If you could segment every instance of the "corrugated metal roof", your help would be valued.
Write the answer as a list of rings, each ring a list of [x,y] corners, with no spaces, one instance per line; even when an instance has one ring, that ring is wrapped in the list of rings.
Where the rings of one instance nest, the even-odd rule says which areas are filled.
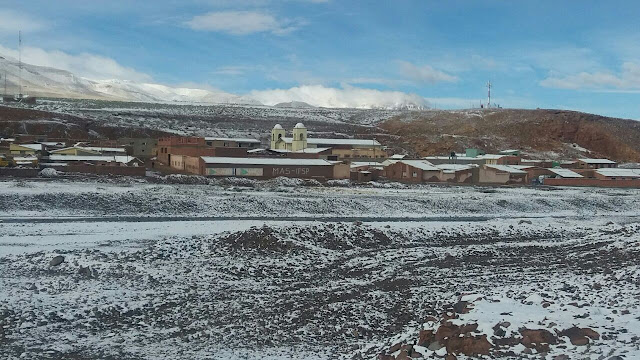
[[[95,162],[100,161],[109,162],[128,163],[136,159],[135,157],[123,155],[110,156],[108,155],[82,156],[70,155],[66,155],[52,154],[48,157],[50,161],[78,161]]]
[[[302,159],[280,158],[250,158],[228,157],[209,157],[203,156],[202,158],[205,163],[210,164],[248,165],[262,165],[285,166],[330,166],[334,164],[322,159]]]
[[[440,169],[436,167],[432,164],[429,162],[425,160],[401,160],[400,162],[407,165],[426,171],[440,171]]]
[[[513,174],[528,174],[524,171],[508,165],[485,165],[485,166],[501,171],[507,172]]]
[[[247,143],[260,143],[260,140],[255,139],[251,138],[235,138],[215,137],[205,137],[205,141],[229,141]]]
[[[43,145],[41,144],[16,144],[19,146],[27,148],[38,151],[42,151],[43,149]]]
[[[445,171],[446,172],[451,172],[468,170],[473,168],[472,166],[460,164],[439,164],[434,166]]]
[[[616,162],[608,159],[595,159],[585,158],[583,159],[579,159],[579,161],[580,161],[591,164],[616,164]]]
[[[565,178],[583,178],[583,176],[571,170],[562,168],[552,168],[548,170],[559,176]]]
[[[640,169],[634,169],[612,168],[604,168],[602,169],[597,169],[596,172],[603,176],[610,177],[615,177],[640,178]]]

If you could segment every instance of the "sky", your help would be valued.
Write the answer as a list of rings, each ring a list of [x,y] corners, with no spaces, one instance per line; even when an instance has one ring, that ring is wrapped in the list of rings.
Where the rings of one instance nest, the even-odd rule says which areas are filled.
[[[419,98],[436,108],[468,108],[487,102],[487,81],[492,82],[492,102],[506,108],[546,108],[569,109],[625,118],[640,119],[640,28],[637,21],[640,5],[639,1],[493,1],[367,0],[169,0],[140,1],[102,0],[31,0],[27,2],[0,0],[0,55],[17,49],[17,32],[22,29],[27,62],[65,69],[90,79],[118,79],[208,89],[272,99],[284,99],[303,92],[308,96],[407,96],[412,99]]]

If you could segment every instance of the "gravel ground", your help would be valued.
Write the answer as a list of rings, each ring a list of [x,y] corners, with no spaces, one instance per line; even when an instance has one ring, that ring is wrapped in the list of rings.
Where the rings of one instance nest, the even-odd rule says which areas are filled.
[[[398,343],[411,343],[430,317],[441,317],[444,309],[470,294],[477,294],[475,308],[456,321],[479,323],[478,335],[502,321],[560,332],[574,325],[593,329],[601,336],[584,347],[559,341],[543,354],[528,348],[493,349],[485,358],[603,358],[632,359],[640,356],[640,320],[637,316],[640,299],[639,191],[582,189],[560,191],[508,188],[405,187],[401,186],[344,188],[273,184],[223,184],[189,185],[148,183],[55,182],[2,182],[0,189],[0,253],[0,357],[11,359],[296,359],[377,358]],[[265,220],[102,222],[27,223],[6,221],[27,215],[44,218],[120,216],[257,216]],[[294,216],[319,215],[363,215],[365,222],[271,221],[280,213]],[[397,221],[416,214],[449,217],[446,221]],[[423,350],[426,357],[444,357],[441,350]],[[492,215],[472,222],[462,217],[475,214]],[[374,221],[376,217],[395,217],[395,221]],[[497,313],[493,304],[504,304]]]

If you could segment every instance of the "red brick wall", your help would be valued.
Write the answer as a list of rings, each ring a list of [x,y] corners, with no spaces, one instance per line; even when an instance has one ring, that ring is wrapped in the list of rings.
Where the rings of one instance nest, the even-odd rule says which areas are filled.
[[[549,178],[544,180],[544,185],[557,186],[581,186],[604,187],[623,187],[640,188],[640,180],[611,180],[589,179],[580,178],[576,179],[563,178],[554,179]]]

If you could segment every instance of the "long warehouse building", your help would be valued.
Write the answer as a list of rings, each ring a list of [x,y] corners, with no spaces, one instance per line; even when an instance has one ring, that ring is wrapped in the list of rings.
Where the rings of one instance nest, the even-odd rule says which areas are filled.
[[[230,177],[273,178],[282,176],[286,177],[324,179],[348,179],[350,175],[349,165],[343,163],[338,161],[329,161],[322,159],[267,158],[214,157],[204,156],[200,158],[201,164],[201,175],[209,176]]]

